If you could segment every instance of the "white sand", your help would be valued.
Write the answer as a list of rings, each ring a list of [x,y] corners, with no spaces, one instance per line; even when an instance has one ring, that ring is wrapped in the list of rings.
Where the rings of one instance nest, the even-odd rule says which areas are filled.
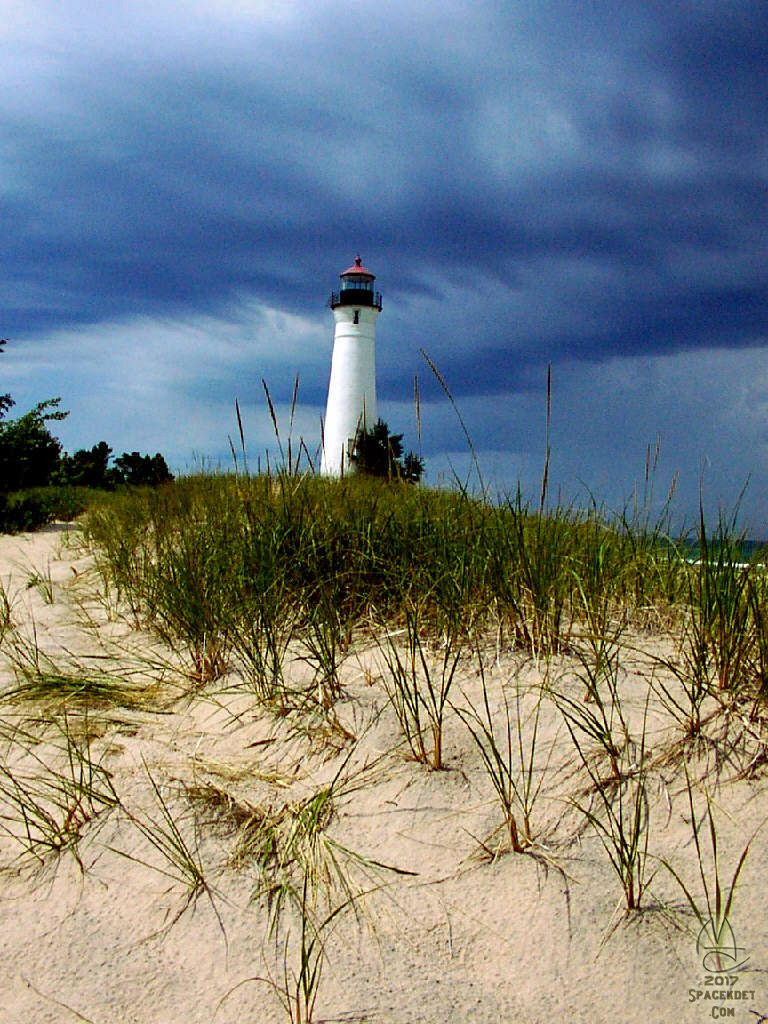
[[[0,835],[0,1024],[241,1024],[288,1020],[272,988],[254,977],[282,978],[282,953],[267,936],[267,906],[251,896],[259,876],[255,863],[231,866],[235,838],[185,795],[185,786],[212,784],[253,805],[279,807],[317,791],[349,757],[326,835],[363,856],[416,874],[350,872],[361,886],[380,885],[329,928],[316,1020],[370,1020],[390,1024],[461,1022],[705,1022],[721,1011],[742,1022],[768,1012],[767,830],[753,840],[730,915],[734,934],[749,961],[732,983],[709,984],[696,943],[697,924],[672,876],[655,862],[643,912],[624,915],[620,884],[596,835],[569,801],[583,795],[586,780],[558,711],[546,703],[536,749],[544,780],[533,818],[538,843],[527,853],[481,859],[476,838],[486,839],[501,821],[499,809],[466,726],[450,715],[444,745],[447,770],[433,773],[408,758],[384,689],[380,651],[359,647],[346,658],[338,717],[356,742],[322,735],[290,736],[288,726],[262,710],[233,673],[193,697],[173,701],[182,684],[171,657],[123,620],[73,535],[53,529],[34,535],[0,538],[0,580],[12,600],[15,623],[53,658],[135,674],[135,682],[156,682],[165,714],[139,709],[90,709],[90,757],[110,772],[124,807],[141,820],[163,822],[147,773],[155,779],[190,847],[198,850],[210,889],[187,905],[184,885],[161,872],[172,870],[120,808],[103,812],[84,825],[77,850],[35,860],[8,834]],[[671,862],[701,899],[680,754],[671,758],[677,727],[654,701],[649,716],[650,851]],[[689,762],[697,780],[705,776],[715,799],[722,877],[728,885],[741,850],[768,813],[764,767],[742,771],[763,748],[751,737],[717,770],[715,749]],[[17,776],[41,775],[40,761],[65,769],[59,734],[39,704],[4,703],[0,719],[39,738],[26,755],[18,742],[3,741],[2,754]],[[638,729],[660,638],[648,635],[634,638],[645,653],[624,654],[623,704]],[[503,651],[488,673],[491,689],[538,686],[542,672],[519,652]],[[549,680],[576,696],[584,691],[567,659],[554,659]],[[478,700],[480,679],[469,661],[452,695]],[[0,800],[0,825],[21,835],[6,802]],[[86,724],[72,703],[68,727],[82,737]],[[9,689],[19,680],[5,663],[0,684]],[[707,728],[712,737],[723,733],[723,714]],[[691,1003],[689,989],[718,995]]]

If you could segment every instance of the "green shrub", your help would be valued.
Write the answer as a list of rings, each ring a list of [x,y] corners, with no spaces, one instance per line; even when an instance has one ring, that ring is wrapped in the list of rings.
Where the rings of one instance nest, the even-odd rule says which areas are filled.
[[[9,534],[34,531],[56,520],[70,522],[83,512],[93,497],[92,493],[83,488],[61,487],[45,487],[9,494],[0,494],[0,533]]]
[[[5,400],[0,409],[0,487],[5,493],[48,484],[59,463],[62,447],[60,442],[52,436],[46,424],[50,421],[59,421],[69,415],[59,409],[60,399],[56,398],[42,402],[17,420],[3,420],[4,413],[13,403],[9,396],[2,396]]]

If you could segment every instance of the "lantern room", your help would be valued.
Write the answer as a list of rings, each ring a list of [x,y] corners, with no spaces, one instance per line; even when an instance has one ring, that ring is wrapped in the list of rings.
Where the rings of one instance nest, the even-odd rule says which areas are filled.
[[[380,293],[374,291],[375,274],[362,265],[362,258],[358,255],[353,265],[340,274],[340,291],[332,293],[328,304],[333,309],[340,306],[376,307],[380,311],[382,306]]]

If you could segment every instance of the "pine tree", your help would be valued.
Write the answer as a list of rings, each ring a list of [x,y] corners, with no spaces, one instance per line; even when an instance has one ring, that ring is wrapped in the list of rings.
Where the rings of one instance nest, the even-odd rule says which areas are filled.
[[[386,479],[400,479],[414,484],[420,481],[424,469],[423,461],[411,451],[403,458],[403,434],[391,434],[388,425],[380,418],[369,431],[363,427],[358,430],[351,459],[359,473]]]

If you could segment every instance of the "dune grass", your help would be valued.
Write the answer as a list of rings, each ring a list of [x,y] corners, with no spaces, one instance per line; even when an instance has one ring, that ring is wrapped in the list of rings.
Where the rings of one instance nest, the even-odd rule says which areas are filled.
[[[669,871],[681,890],[700,928],[697,940],[697,952],[703,955],[703,961],[707,969],[735,973],[743,967],[730,921],[738,881],[753,842],[765,823],[765,819],[752,834],[742,848],[729,882],[722,868],[719,850],[720,841],[718,828],[713,811],[713,802],[710,793],[705,789],[706,812],[701,815],[697,809],[694,795],[695,785],[686,766],[685,776],[690,825],[700,886],[698,892],[693,885],[686,882],[676,868],[666,859],[661,859],[661,864]]]
[[[0,769],[0,831],[13,839],[23,852],[43,862],[46,855],[71,851],[82,868],[77,846],[87,824],[103,813],[119,806],[120,802],[110,773],[92,757],[88,738],[81,742],[75,741],[65,714],[50,752],[45,759],[37,751],[39,737],[22,728],[1,728],[5,749]]]
[[[493,857],[496,852],[490,844],[499,831],[505,831],[510,850],[517,853],[526,851],[534,842],[533,812],[541,792],[545,775],[537,761],[541,752],[537,741],[545,691],[541,686],[532,694],[526,694],[518,678],[512,679],[510,688],[499,682],[496,695],[491,696],[491,684],[486,674],[485,660],[479,648],[476,652],[477,668],[481,680],[482,700],[476,705],[464,694],[462,705],[453,708],[464,723],[480,755],[483,768],[495,794],[503,816],[502,825],[486,840],[481,840],[482,849]],[[550,744],[544,767],[548,767],[554,745]],[[508,694],[508,688],[512,690],[512,700]]]
[[[710,682],[722,691],[751,686],[765,662],[764,589],[761,565],[740,566],[730,555],[739,537],[726,519],[710,537],[703,518],[693,539],[701,557],[692,564],[684,556],[693,548],[676,545],[642,519],[568,507],[532,512],[518,495],[493,503],[459,492],[444,492],[353,477],[340,481],[280,474],[256,477],[192,477],[153,491],[111,495],[85,519],[85,536],[95,546],[100,571],[142,623],[185,656],[191,678],[203,684],[228,670],[234,658],[246,662],[254,687],[267,693],[280,686],[280,663],[292,639],[300,641],[326,702],[338,697],[338,671],[354,634],[374,618],[399,629],[407,625],[409,610],[419,607],[419,629],[441,642],[494,624],[506,641],[537,655],[570,648],[575,630],[593,648],[597,669],[628,624],[641,623],[649,606],[663,607],[686,628],[681,670],[698,692]]]
[[[86,517],[85,534],[98,550],[100,570],[144,623],[185,649],[197,673],[208,677],[228,661],[240,618],[273,594],[294,611],[297,631],[315,639],[309,649],[332,680],[338,655],[334,651],[372,612],[397,624],[409,601],[420,600],[426,607],[431,631],[440,634],[454,627],[457,613],[481,624],[493,607],[509,636],[533,652],[565,645],[581,602],[598,600],[606,580],[637,575],[662,554],[655,549],[645,549],[591,517],[585,521],[571,509],[531,515],[519,498],[491,505],[462,493],[446,493],[355,478],[334,482],[314,477],[279,477],[240,479],[229,477],[191,478],[151,493],[114,495]],[[602,532],[602,544],[595,550],[595,530]],[[612,564],[594,572],[597,560]],[[627,604],[626,587],[616,596]]]
[[[452,682],[460,661],[479,639],[495,634],[497,647],[521,650],[537,660],[575,654],[582,666],[583,695],[568,689],[555,695],[568,722],[603,745],[618,778],[618,761],[626,736],[616,676],[619,653],[631,645],[626,636],[644,628],[652,611],[676,645],[672,653],[658,656],[654,691],[687,737],[695,737],[702,728],[702,708],[712,699],[721,706],[752,701],[751,715],[760,713],[768,678],[768,596],[764,566],[759,557],[744,565],[733,556],[741,541],[733,518],[722,517],[710,532],[702,516],[693,536],[673,541],[666,533],[666,508],[656,523],[644,512],[608,514],[594,505],[530,509],[518,494],[493,502],[460,489],[451,493],[357,477],[332,482],[313,475],[280,474],[191,477],[158,489],[110,495],[84,519],[84,535],[95,550],[99,572],[137,622],[175,652],[193,689],[234,672],[264,705],[295,707],[303,703],[285,689],[285,669],[292,659],[309,665],[315,705],[330,712],[342,694],[341,671],[355,645],[377,639],[384,655],[384,681],[411,755],[435,769],[444,765],[442,742]]]

